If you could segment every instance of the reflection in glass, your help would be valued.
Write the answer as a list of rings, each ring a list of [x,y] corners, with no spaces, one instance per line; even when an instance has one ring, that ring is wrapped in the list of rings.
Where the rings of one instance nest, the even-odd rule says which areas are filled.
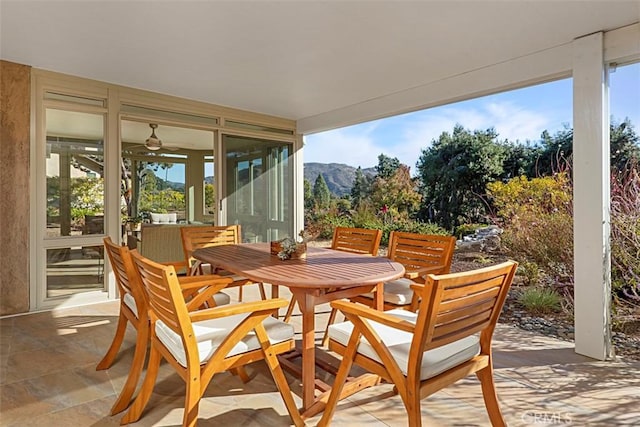
[[[208,216],[215,215],[216,211],[215,179],[214,170],[214,161],[213,156],[204,156],[204,180],[203,184],[204,194],[204,210],[203,215]]]
[[[46,238],[87,234],[104,234],[102,216],[104,212],[104,143],[103,138],[104,124],[103,115],[47,109],[46,114],[47,121],[46,144],[46,192],[47,221]]]
[[[243,241],[248,242],[273,241],[288,236],[293,236],[291,212],[292,194],[292,175],[290,162],[291,144],[272,141],[225,135],[222,140],[226,158],[227,224],[240,224],[242,227]]]
[[[78,293],[100,290],[104,288],[103,280],[104,270],[104,255],[102,246],[85,246],[83,247],[70,247],[47,250],[46,291],[47,298],[65,296]]]

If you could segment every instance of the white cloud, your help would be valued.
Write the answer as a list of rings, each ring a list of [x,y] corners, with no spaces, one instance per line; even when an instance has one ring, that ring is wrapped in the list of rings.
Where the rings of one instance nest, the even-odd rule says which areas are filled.
[[[457,123],[470,130],[494,128],[499,133],[499,138],[514,141],[538,141],[542,131],[549,128],[555,113],[547,110],[543,112],[525,108],[510,101],[497,102],[476,100],[465,103],[470,105],[451,106],[422,111],[388,119],[311,135],[306,138],[305,155],[305,162],[338,163],[367,167],[377,164],[377,156],[381,153],[397,158],[415,171],[415,164],[423,149],[427,147],[444,132],[451,132]]]

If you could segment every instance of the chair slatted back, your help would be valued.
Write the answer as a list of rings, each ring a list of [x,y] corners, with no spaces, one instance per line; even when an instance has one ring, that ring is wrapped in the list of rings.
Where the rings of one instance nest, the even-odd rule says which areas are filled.
[[[434,235],[429,235],[396,231],[391,232],[388,256],[391,260],[404,264],[406,271],[417,270],[421,268],[441,266],[441,271],[432,272],[435,274],[445,274],[449,272],[451,266],[456,239],[452,236]]]
[[[382,230],[373,229],[336,227],[334,231],[331,249],[354,253],[376,256],[378,251],[382,234]]]
[[[121,299],[126,292],[133,296],[136,303],[138,314],[146,312],[147,302],[147,296],[136,270],[131,257],[131,253],[128,247],[115,244],[109,236],[103,239],[105,249],[109,258],[114,273]]]
[[[419,292],[423,292],[420,307],[419,318],[426,315],[426,319],[418,320],[418,324],[425,324],[424,330],[415,334],[421,336],[422,343],[420,352],[447,344],[482,331],[487,337],[491,337],[501,311],[518,264],[513,261],[503,263],[493,266],[471,271],[437,276],[433,275],[428,275],[426,285]],[[489,342],[482,345],[490,345]]]
[[[133,251],[132,256],[133,260],[148,296],[149,310],[152,323],[155,323],[156,320],[160,320],[176,333],[184,337],[193,337],[191,322],[180,319],[189,319],[189,315],[174,266],[166,266],[152,261]]]
[[[191,227],[181,227],[181,233],[183,248],[188,265],[191,266],[195,261],[191,254],[197,249],[208,247],[232,244],[237,244],[241,242],[241,225],[230,225],[228,226],[213,226]]]

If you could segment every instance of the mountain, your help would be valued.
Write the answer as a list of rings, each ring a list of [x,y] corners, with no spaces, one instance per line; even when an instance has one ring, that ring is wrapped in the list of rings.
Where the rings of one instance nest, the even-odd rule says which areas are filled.
[[[304,179],[308,180],[313,186],[319,174],[323,174],[325,180],[329,189],[333,195],[339,197],[350,194],[351,189],[354,181],[357,168],[348,165],[335,163],[326,164],[322,163],[312,163],[304,163]],[[363,171],[366,175],[373,176],[376,174],[374,167],[363,169]],[[214,176],[209,176],[205,178],[205,183],[214,184]]]
[[[326,164],[322,163],[304,163],[304,179],[308,180],[312,187],[319,174],[323,175],[329,189],[333,195],[340,197],[349,194],[353,185],[357,168],[348,165],[335,163]],[[371,176],[375,175],[375,168],[365,168],[362,172]]]

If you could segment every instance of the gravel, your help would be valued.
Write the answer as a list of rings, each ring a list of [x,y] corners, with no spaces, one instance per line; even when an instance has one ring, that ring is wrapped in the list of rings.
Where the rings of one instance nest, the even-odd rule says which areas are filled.
[[[513,296],[510,296],[505,303],[500,319],[501,323],[508,323],[524,330],[531,331],[570,342],[574,342],[574,333],[575,331],[572,318],[567,314],[556,314],[543,317],[532,315],[521,309]],[[627,360],[640,361],[640,334],[636,333],[632,334],[628,334],[617,331],[612,332],[612,340],[614,347],[616,356],[620,356]]]

